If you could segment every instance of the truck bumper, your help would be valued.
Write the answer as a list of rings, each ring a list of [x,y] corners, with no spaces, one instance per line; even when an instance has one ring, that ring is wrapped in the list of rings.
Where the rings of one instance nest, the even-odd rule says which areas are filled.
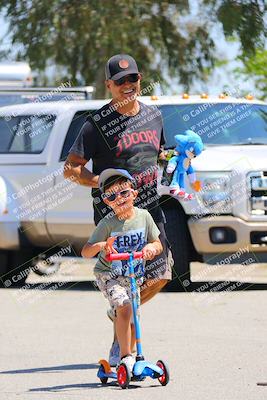
[[[188,225],[194,245],[197,251],[202,254],[206,253],[229,252],[234,252],[242,248],[247,248],[252,252],[267,252],[267,222],[248,222],[232,216],[213,216],[212,218],[206,217],[199,219],[192,217],[188,220]]]

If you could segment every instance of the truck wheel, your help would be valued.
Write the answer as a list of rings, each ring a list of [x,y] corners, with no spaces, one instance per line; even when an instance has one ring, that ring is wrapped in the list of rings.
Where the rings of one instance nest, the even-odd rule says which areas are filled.
[[[46,257],[43,253],[44,249],[40,248],[26,248],[14,251],[10,250],[0,250],[0,287],[9,287],[20,286],[24,285],[30,270],[34,270],[37,274],[42,275],[49,275],[53,274],[58,271],[60,267],[59,263],[46,261]]]
[[[43,276],[52,275],[56,273],[59,269],[61,265],[57,262],[53,262],[48,259],[45,254],[41,253],[36,257],[32,260],[32,268],[37,275]]]
[[[3,287],[4,285],[4,281],[5,277],[4,275],[8,272],[9,256],[9,252],[5,250],[1,250],[0,253],[0,287]]]
[[[29,260],[33,257],[33,253],[32,249],[23,249],[19,250],[6,250],[0,251],[0,259],[1,265],[0,270],[1,282],[3,286],[7,288],[16,286],[15,287],[19,286],[24,285],[27,277],[30,270],[29,264]]]
[[[165,202],[163,209],[166,219],[166,223],[165,228],[167,237],[171,245],[171,249],[174,261],[173,279],[166,287],[166,289],[172,291],[185,290],[189,290],[191,285],[190,276],[190,262],[196,260],[200,262],[202,258],[195,250],[190,234],[187,223],[187,218],[181,206],[175,200],[171,199]]]

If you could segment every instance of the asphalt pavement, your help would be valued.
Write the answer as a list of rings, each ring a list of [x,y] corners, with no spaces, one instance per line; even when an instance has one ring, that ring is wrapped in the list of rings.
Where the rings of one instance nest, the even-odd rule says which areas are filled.
[[[167,361],[170,367],[171,379],[167,387],[162,387],[157,380],[147,379],[140,383],[132,383],[129,389],[123,390],[113,381],[102,387],[97,377],[98,360],[107,356],[112,337],[112,326],[105,314],[107,304],[101,293],[93,289],[82,289],[75,284],[68,289],[54,287],[46,290],[22,289],[0,289],[1,308],[0,321],[1,348],[0,353],[0,400],[45,400],[140,399],[163,400],[161,399],[204,400],[262,400],[267,398],[267,351],[267,316],[266,311],[267,291],[244,291],[209,293],[161,293],[148,303],[142,307],[142,327],[144,352],[147,359],[154,362],[161,358]]]

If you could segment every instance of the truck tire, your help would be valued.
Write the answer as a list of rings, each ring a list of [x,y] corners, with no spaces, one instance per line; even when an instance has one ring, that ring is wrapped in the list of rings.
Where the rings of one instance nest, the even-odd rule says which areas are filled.
[[[4,287],[5,274],[8,272],[8,266],[9,256],[9,252],[5,250],[1,250],[0,253],[0,287]]]
[[[6,288],[19,287],[24,285],[32,266],[32,258],[44,250],[32,247],[29,247],[18,250],[0,250],[0,286]]]
[[[27,262],[32,256],[32,249],[25,250],[24,248],[19,250],[4,250],[0,251],[0,255],[1,267],[0,271],[2,287],[9,288],[16,287],[24,285],[27,275],[26,271],[30,271],[29,267],[27,270]],[[13,278],[19,276],[19,279]]]
[[[45,253],[40,253],[39,255],[32,260],[32,268],[35,273],[41,276],[47,276],[55,274],[60,268],[60,264],[57,262],[51,262],[47,257]]]
[[[166,219],[165,231],[168,239],[171,245],[171,249],[174,261],[173,272],[173,279],[166,287],[167,290],[172,291],[181,291],[179,290],[187,291],[191,289],[190,272],[190,261],[202,261],[202,256],[197,253],[192,242],[187,223],[187,217],[181,206],[176,200],[170,199],[162,206]]]

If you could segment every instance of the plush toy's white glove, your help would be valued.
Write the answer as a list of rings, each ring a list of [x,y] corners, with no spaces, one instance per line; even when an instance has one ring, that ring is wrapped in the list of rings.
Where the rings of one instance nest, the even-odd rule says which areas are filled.
[[[167,173],[171,173],[175,170],[176,166],[174,163],[170,163],[170,161],[167,166],[167,170],[166,168]]]

